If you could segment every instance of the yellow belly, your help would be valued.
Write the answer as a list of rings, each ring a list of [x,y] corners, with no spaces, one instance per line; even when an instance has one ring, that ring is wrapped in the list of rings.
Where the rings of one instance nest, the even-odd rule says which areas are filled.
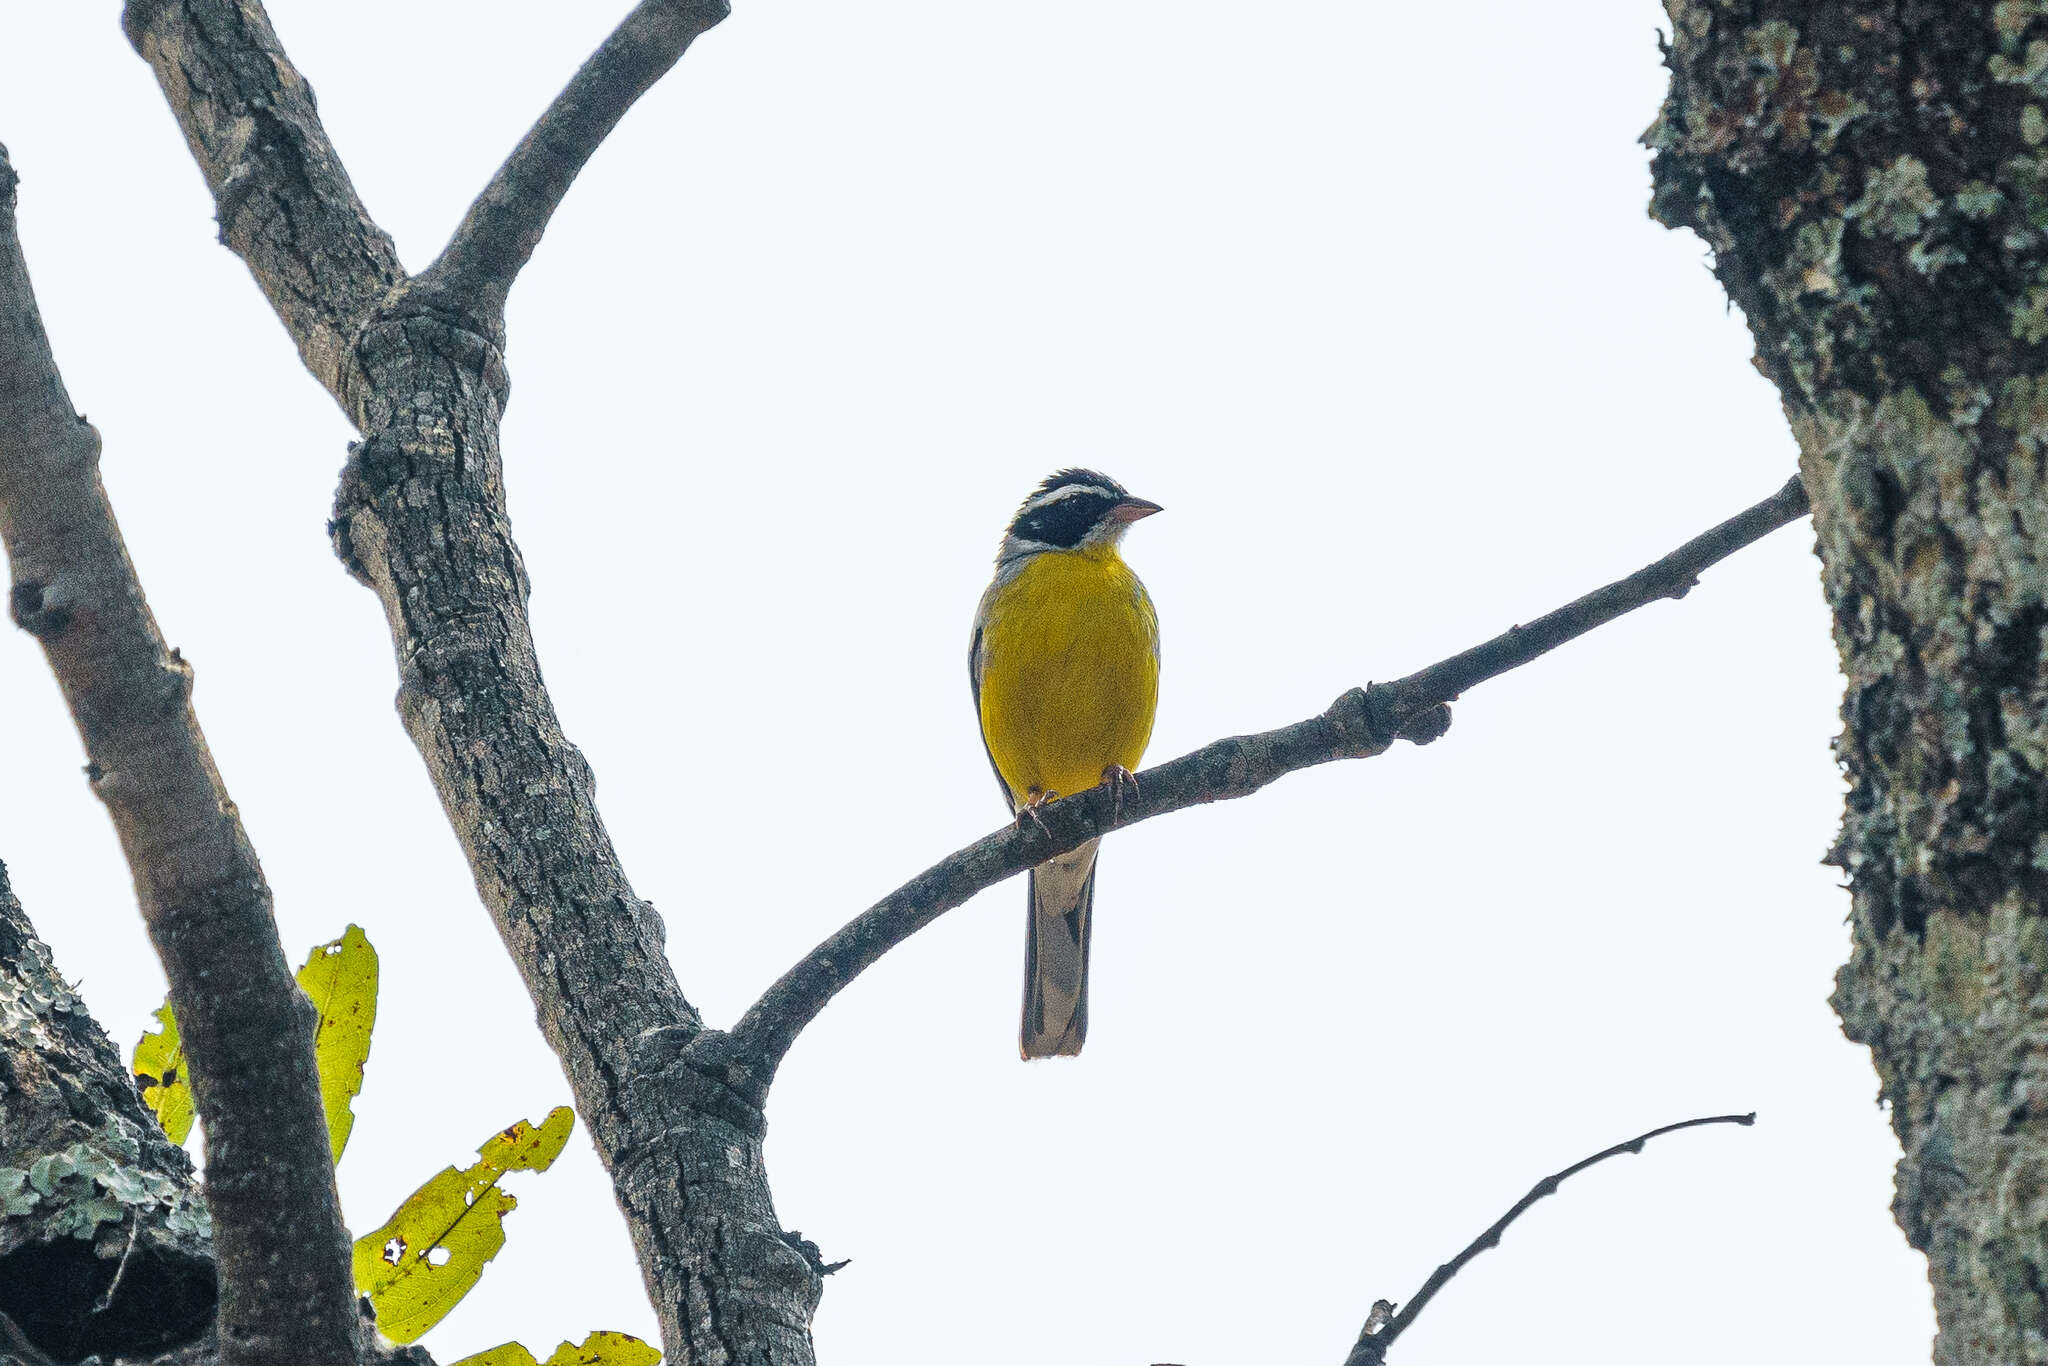
[[[1049,552],[1036,556],[1008,583],[991,592],[983,624],[979,703],[982,732],[997,770],[1019,803],[1033,787],[1069,795],[1097,785],[1108,765],[1137,770],[1151,732],[1157,701],[1158,633],[1153,607],[1138,579],[1112,548],[1082,552]]]

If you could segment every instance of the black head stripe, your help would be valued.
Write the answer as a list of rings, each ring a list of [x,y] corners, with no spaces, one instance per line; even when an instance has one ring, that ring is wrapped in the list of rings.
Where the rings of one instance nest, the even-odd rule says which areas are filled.
[[[1089,486],[1102,489],[1119,498],[1127,496],[1126,490],[1114,480],[1098,472],[1080,468],[1069,468],[1058,471],[1043,481],[1026,501],[1027,505],[1063,488],[1078,486]]]
[[[1110,509],[1127,497],[1126,491],[1113,480],[1092,470],[1065,469],[1049,477],[1024,501],[1009,529],[1010,536],[1062,548],[1077,546]]]

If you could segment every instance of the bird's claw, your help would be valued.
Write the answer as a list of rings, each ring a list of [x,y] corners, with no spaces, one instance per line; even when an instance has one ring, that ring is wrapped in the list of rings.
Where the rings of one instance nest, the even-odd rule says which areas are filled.
[[[1036,826],[1041,834],[1050,834],[1039,812],[1039,808],[1058,798],[1059,794],[1054,790],[1032,787],[1027,790],[1026,799],[1018,808],[1015,814],[1016,825],[1021,829],[1027,819]]]
[[[1123,766],[1112,764],[1102,770],[1102,784],[1110,790],[1112,801],[1112,825],[1120,824],[1122,803],[1127,785],[1133,799],[1140,795],[1138,778]]]

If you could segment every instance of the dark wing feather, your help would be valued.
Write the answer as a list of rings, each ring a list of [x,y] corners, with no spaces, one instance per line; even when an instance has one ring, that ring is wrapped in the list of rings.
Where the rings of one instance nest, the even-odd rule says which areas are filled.
[[[970,642],[969,661],[969,678],[978,732],[982,736],[985,752],[1006,805],[1015,813],[1015,802],[1010,787],[997,766],[981,725],[979,704],[980,690],[980,649],[983,636],[983,629],[978,618]]]

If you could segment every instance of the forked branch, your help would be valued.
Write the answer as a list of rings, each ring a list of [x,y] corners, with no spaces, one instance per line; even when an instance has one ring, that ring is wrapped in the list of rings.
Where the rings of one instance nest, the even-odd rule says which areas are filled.
[[[1120,826],[1195,805],[1246,796],[1287,773],[1339,759],[1376,757],[1400,737],[1426,743],[1442,733],[1450,718],[1440,709],[1466,691],[1652,601],[1684,596],[1704,570],[1809,510],[1805,490],[1796,476],[1776,493],[1648,566],[1535,620],[1394,682],[1350,690],[1322,714],[1265,733],[1224,739],[1139,774],[1139,794],[1122,799]],[[832,997],[891,948],[984,889],[1111,829],[1111,797],[1099,788],[1040,807],[1042,822],[1007,826],[935,864],[835,933],[771,986],[735,1027],[722,1049],[735,1080],[765,1091],[789,1046]]]
[[[1343,1366],[1380,1366],[1393,1342],[1410,1327],[1430,1301],[1462,1268],[1484,1251],[1497,1247],[1505,1230],[1539,1200],[1555,1193],[1562,1181],[1605,1160],[1624,1154],[1639,1154],[1650,1139],[1689,1128],[1720,1124],[1753,1125],[1757,1116],[1753,1112],[1692,1119],[1658,1128],[1592,1155],[1541,1180],[1505,1214],[1447,1263],[1440,1265],[1411,1300],[1399,1308],[1386,1301],[1376,1302],[1358,1339]]]

